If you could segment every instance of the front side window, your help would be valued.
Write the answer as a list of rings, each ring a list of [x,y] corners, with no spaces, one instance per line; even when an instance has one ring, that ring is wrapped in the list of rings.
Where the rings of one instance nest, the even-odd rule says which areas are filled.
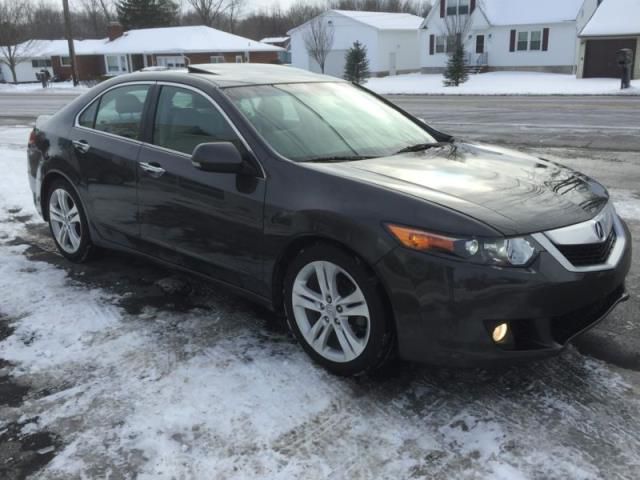
[[[273,149],[283,156],[295,161],[320,161],[329,159],[344,160],[388,156],[410,146],[435,142],[434,138],[407,117],[369,94],[348,84],[327,82],[328,83],[286,84],[227,88],[224,92]]]
[[[528,47],[529,32],[518,32],[518,36],[517,49],[519,51],[525,51],[529,48]]]
[[[142,114],[150,85],[129,85],[110,90],[101,97],[100,103],[95,120],[95,129],[101,131],[132,139],[140,139]]]
[[[80,116],[78,120],[78,124],[83,127],[90,128],[94,128],[95,123],[95,119],[99,103],[99,100],[95,100],[91,105],[91,106],[84,110],[84,111]]]
[[[445,53],[446,49],[446,36],[437,36],[436,39],[436,53]]]
[[[216,107],[209,100],[199,93],[190,90],[177,87],[163,86],[159,98],[154,122],[153,137],[153,144],[166,148],[191,155],[197,145],[203,143],[228,141],[241,148],[239,139],[227,121]]]
[[[542,32],[540,31],[532,31],[530,35],[530,50],[541,50],[541,46]]]

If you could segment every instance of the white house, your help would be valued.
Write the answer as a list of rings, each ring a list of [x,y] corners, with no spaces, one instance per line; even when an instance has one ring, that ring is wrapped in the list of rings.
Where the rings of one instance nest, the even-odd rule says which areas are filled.
[[[318,17],[334,30],[334,41],[325,66],[325,74],[342,77],[344,73],[345,56],[356,40],[366,46],[371,76],[393,75],[418,71],[420,67],[418,48],[418,28],[424,19],[412,14],[357,11],[329,10]],[[314,19],[287,32],[291,39],[292,66],[317,72],[321,70],[317,62],[309,56],[304,42],[305,34],[310,30],[310,24]]]
[[[579,30],[589,18],[598,5],[598,0],[508,0],[436,0],[429,14],[421,25],[420,40],[420,59],[422,72],[429,73],[441,72],[446,65],[448,52],[453,48],[455,37],[450,37],[451,33],[463,33],[468,63],[489,70],[503,70],[542,71],[560,73],[575,73],[577,63]],[[469,18],[469,27],[463,32],[450,26],[456,18],[461,26]]]
[[[578,56],[578,77],[618,77],[621,73],[616,61],[616,52],[621,49],[626,48],[633,50],[635,59],[633,73],[633,78],[640,79],[640,0],[600,0],[601,5],[593,15],[587,21],[585,27],[581,29]]]

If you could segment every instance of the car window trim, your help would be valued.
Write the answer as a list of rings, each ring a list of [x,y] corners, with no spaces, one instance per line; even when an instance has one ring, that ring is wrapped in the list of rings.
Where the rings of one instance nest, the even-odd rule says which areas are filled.
[[[97,101],[101,102],[104,95],[110,91],[117,88],[135,85],[149,85],[150,91],[156,83],[155,81],[134,81],[120,83],[106,89],[96,96],[77,113],[74,120],[74,128],[89,131],[96,134],[102,135],[140,145],[144,144],[142,140],[137,140],[107,132],[95,129],[95,122],[97,118],[97,110],[96,113],[96,117],[94,117],[94,128],[85,127],[79,124],[79,118],[84,112],[86,110]],[[141,119],[141,126],[143,125],[145,118],[145,107],[143,109],[143,113]],[[149,99],[148,94],[145,100],[145,106],[146,106]],[[98,104],[98,111],[100,107]]]
[[[258,166],[261,178],[266,178],[266,172],[262,164],[257,157],[249,144],[237,127],[227,114],[211,96],[197,87],[181,83],[166,81],[159,81],[155,83],[157,87],[168,86],[190,90],[201,95],[211,103],[218,111],[222,116],[225,121],[229,124],[233,131],[238,137],[253,159],[255,164]],[[145,145],[185,157],[191,160],[191,156],[182,152],[147,142],[141,142]],[[155,117],[157,112],[158,104],[160,96],[159,93],[153,98],[154,103],[151,110],[153,116],[152,120],[155,126]]]

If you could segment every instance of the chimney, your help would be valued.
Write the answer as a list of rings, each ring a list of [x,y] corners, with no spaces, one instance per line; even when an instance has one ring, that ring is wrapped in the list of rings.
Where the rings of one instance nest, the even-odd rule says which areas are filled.
[[[107,34],[110,42],[118,38],[123,35],[124,32],[123,27],[119,22],[115,21],[114,22],[110,22],[107,27]]]

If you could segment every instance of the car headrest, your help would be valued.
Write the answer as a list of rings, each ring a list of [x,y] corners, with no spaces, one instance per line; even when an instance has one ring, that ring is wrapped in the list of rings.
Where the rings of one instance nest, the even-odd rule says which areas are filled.
[[[115,108],[118,114],[125,114],[142,113],[143,105],[141,101],[135,95],[131,94],[125,94],[116,98]]]

